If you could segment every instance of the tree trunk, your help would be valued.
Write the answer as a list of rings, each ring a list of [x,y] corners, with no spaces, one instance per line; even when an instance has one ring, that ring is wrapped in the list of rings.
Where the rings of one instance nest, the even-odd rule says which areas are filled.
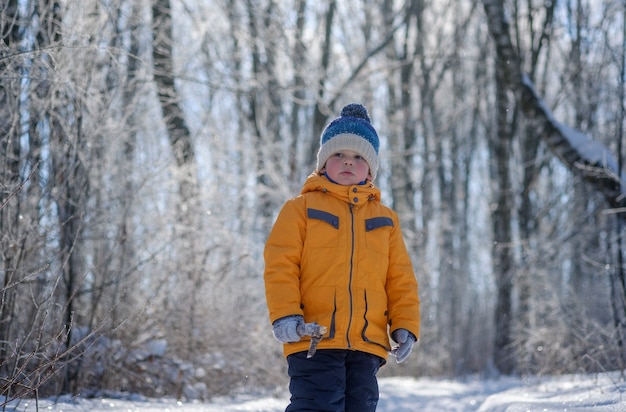
[[[326,100],[325,83],[329,65],[330,65],[332,40],[332,31],[335,11],[337,6],[336,0],[331,0],[329,3],[325,21],[325,30],[321,56],[319,80],[317,87],[316,94],[317,99],[314,110],[313,121],[313,138],[310,143],[310,147],[307,151],[309,157],[307,163],[315,165],[317,152],[319,148],[319,138],[327,120],[331,114],[333,107],[329,107],[324,104]]]
[[[509,116],[513,106],[508,97],[508,91],[504,73],[502,68],[507,64],[498,56],[495,61],[496,69],[496,127],[495,136],[490,140],[493,166],[493,171],[495,207],[492,216],[494,247],[493,248],[493,264],[496,280],[496,297],[495,318],[496,325],[494,355],[495,365],[502,374],[509,374],[513,372],[515,363],[511,351],[512,294],[513,284],[513,268],[511,219],[512,205],[512,197],[509,165],[511,153],[511,143],[512,139]]]
[[[155,0],[152,6],[153,42],[152,50],[154,69],[154,78],[167,134],[176,165],[176,176],[180,198],[177,203],[176,250],[171,296],[175,306],[184,302],[184,307],[172,309],[177,313],[172,318],[173,329],[178,330],[174,335],[187,334],[187,338],[180,339],[179,344],[185,347],[185,359],[192,362],[197,343],[193,338],[197,325],[197,305],[200,298],[198,284],[203,283],[203,270],[204,242],[196,237],[202,233],[202,216],[199,193],[196,158],[190,130],[185,119],[175,81],[176,77],[173,55],[173,41],[172,10],[170,0]],[[183,322],[184,327],[176,321],[176,315]],[[180,299],[176,295],[181,294]]]
[[[527,343],[528,337],[532,330],[532,308],[533,294],[532,285],[541,280],[533,278],[532,263],[527,260],[531,252],[530,244],[532,236],[539,230],[532,199],[535,185],[541,169],[539,157],[540,137],[535,131],[535,125],[530,121],[529,124],[520,131],[521,164],[523,169],[520,206],[518,214],[519,228],[521,239],[520,246],[521,264],[517,272],[519,292],[519,320],[521,333],[519,346],[522,352],[518,357],[518,364],[524,362],[524,357],[533,352]],[[533,32],[528,33],[530,40],[530,57],[529,65],[530,75],[534,82],[538,73],[540,56],[542,52],[549,53],[552,25],[556,2],[547,2],[545,8],[545,16],[542,24]],[[527,16],[516,16],[516,20],[519,21],[525,18],[530,22],[531,29],[535,27],[534,16],[535,10],[527,10]],[[524,32],[517,35],[522,36]]]
[[[297,14],[295,30],[295,37],[293,53],[294,87],[290,129],[291,133],[291,148],[289,152],[289,157],[288,174],[290,183],[296,184],[297,179],[302,173],[297,164],[298,152],[298,142],[302,136],[308,136],[308,134],[302,134],[300,124],[300,115],[305,97],[305,90],[306,86],[304,77],[302,73],[305,69],[306,65],[306,48],[304,44],[304,34],[306,20],[305,15],[307,8],[307,0],[297,0],[295,9]]]
[[[251,0],[246,0],[246,6],[248,14],[249,30],[252,40],[252,78],[266,84],[266,89],[254,88],[251,92],[249,106],[250,110],[249,121],[253,128],[254,144],[256,151],[256,177],[257,185],[261,189],[258,194],[257,220],[262,233],[269,233],[273,220],[273,214],[276,209],[275,198],[272,194],[278,186],[275,176],[285,176],[282,170],[282,162],[278,159],[279,144],[281,136],[279,123],[281,102],[279,91],[280,87],[276,76],[278,72],[276,66],[275,48],[272,47],[275,35],[272,19],[274,2],[270,1],[266,10],[259,14],[260,6]],[[260,46],[265,42],[265,47]]]

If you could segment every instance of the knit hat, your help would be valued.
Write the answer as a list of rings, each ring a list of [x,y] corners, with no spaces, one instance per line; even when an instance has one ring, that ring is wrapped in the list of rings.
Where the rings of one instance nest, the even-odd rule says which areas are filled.
[[[367,109],[362,105],[353,103],[346,106],[341,110],[341,115],[330,123],[323,131],[321,137],[321,145],[317,155],[317,169],[319,170],[324,167],[327,160],[334,154],[341,150],[351,150],[360,154],[368,163],[372,177],[375,178],[379,165],[378,153],[379,151],[379,139],[376,131],[371,124]]]

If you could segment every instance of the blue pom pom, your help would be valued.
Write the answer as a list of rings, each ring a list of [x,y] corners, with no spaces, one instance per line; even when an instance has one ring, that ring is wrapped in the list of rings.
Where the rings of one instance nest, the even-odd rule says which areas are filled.
[[[341,114],[342,117],[354,117],[366,120],[369,124],[371,122],[367,110],[363,105],[353,103],[348,105],[347,105],[342,109]]]

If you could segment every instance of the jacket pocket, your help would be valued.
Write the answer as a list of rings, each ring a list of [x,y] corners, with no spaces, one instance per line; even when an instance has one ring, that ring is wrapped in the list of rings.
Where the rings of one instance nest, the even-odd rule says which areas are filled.
[[[376,217],[365,220],[365,235],[367,248],[369,252],[374,252],[385,257],[389,255],[389,244],[391,231],[394,226],[393,220],[389,217],[381,216],[383,217]]]
[[[339,217],[323,210],[308,208],[307,211],[307,232],[306,241],[313,247],[336,247],[338,243],[339,231],[339,226],[340,222]]]
[[[361,335],[362,339],[366,342],[377,344],[388,350],[390,349],[389,340],[387,330],[388,319],[387,302],[386,294],[370,290],[363,290],[364,305],[363,318],[363,326]]]

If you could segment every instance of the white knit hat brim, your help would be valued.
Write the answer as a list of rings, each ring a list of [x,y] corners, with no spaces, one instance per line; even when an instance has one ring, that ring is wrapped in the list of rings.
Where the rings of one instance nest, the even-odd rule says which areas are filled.
[[[360,154],[367,162],[373,179],[375,178],[379,167],[379,160],[374,148],[367,140],[360,136],[348,133],[345,133],[334,136],[320,147],[317,156],[317,170],[322,169],[325,165],[327,160],[334,154],[342,150],[351,150]]]

